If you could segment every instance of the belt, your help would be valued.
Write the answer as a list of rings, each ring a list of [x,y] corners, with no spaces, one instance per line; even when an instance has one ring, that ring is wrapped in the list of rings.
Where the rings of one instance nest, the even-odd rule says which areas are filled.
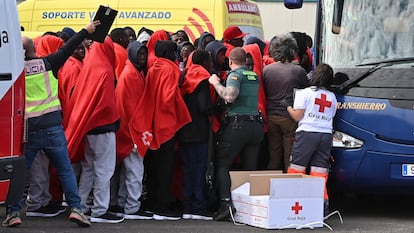
[[[258,115],[236,115],[234,116],[230,116],[226,117],[230,120],[235,121],[237,120],[240,121],[260,121],[262,120],[262,116]]]

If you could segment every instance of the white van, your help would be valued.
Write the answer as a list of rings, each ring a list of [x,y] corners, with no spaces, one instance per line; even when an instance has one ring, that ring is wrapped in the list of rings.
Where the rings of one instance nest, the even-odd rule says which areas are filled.
[[[23,155],[25,99],[25,83],[24,60],[24,51],[22,45],[19,20],[15,1],[5,0],[0,0],[0,97],[0,174],[0,204],[7,203],[13,203],[20,197],[24,190],[26,178],[25,159]]]

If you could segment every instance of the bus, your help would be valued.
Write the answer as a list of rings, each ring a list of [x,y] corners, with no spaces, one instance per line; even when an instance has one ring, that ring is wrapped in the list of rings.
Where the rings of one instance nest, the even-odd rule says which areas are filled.
[[[336,84],[332,87],[337,96],[338,106],[337,114],[334,120],[334,133],[331,171],[329,181],[330,189],[340,193],[384,194],[414,194],[414,0],[319,0],[316,15],[316,27],[314,39],[314,46],[316,53],[316,63],[326,63],[334,67]],[[285,6],[293,9],[301,7],[303,0],[284,0]]]
[[[20,28],[16,5],[15,1],[5,0],[0,0],[0,97],[0,179],[0,204],[15,203],[24,191],[26,178],[25,161],[23,154],[25,103],[25,83],[24,60],[24,52],[21,39]]]

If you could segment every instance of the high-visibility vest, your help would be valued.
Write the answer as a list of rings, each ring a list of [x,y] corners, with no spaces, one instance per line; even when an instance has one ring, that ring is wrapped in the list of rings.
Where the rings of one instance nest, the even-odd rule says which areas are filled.
[[[25,62],[26,82],[26,117],[29,118],[38,117],[48,113],[56,111],[61,109],[60,103],[58,97],[58,81],[55,77],[52,71],[47,71],[44,63],[43,59],[33,59]]]

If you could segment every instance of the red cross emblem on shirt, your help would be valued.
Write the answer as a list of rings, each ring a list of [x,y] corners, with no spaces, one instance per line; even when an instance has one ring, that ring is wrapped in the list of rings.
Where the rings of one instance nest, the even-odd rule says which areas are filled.
[[[299,202],[295,202],[295,205],[291,207],[291,210],[295,212],[295,215],[298,215],[299,214],[299,210],[300,212],[303,208],[300,204],[299,206]]]
[[[315,98],[315,104],[319,105],[319,112],[323,112],[322,113],[325,111],[325,107],[331,108],[330,107],[332,106],[332,102],[327,100],[326,97],[327,97],[326,94],[321,94],[321,98]]]

